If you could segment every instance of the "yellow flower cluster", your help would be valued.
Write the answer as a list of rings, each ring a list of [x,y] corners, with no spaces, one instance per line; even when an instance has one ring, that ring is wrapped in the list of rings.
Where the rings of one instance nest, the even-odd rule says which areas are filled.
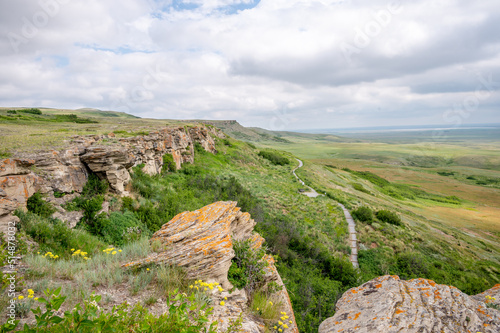
[[[116,255],[119,251],[121,254],[122,250],[120,249],[116,249],[112,247],[108,248],[102,251],[105,252],[107,254]]]
[[[486,303],[490,303],[496,300],[496,298],[494,297],[492,297],[488,295],[485,296],[486,300]]]
[[[38,300],[38,297],[34,297],[34,292],[32,289],[28,289],[28,299],[32,299],[34,298],[34,300]],[[20,300],[24,299],[24,297],[25,296],[21,295],[19,296],[18,297],[19,301]]]
[[[54,255],[52,252],[47,252],[44,256],[44,257],[48,257],[52,259],[56,259],[60,257],[58,255]]]
[[[216,282],[212,283],[208,283],[201,281],[203,280],[198,280],[196,281],[195,281],[194,285],[190,285],[189,288],[192,289],[208,291],[208,289],[213,290],[216,286],[220,293],[221,292],[224,290],[220,285],[220,284]]]
[[[224,290],[220,285],[219,283],[215,282],[211,283],[207,283],[201,280],[197,280],[194,284],[189,286],[190,289],[195,289],[198,291],[203,291],[214,290],[216,287],[218,291],[222,293]],[[225,301],[221,301],[219,305],[224,306],[225,305]],[[227,297],[224,297],[224,300],[227,300]]]
[[[72,256],[79,256],[83,257],[84,260],[88,260],[89,259],[88,254],[87,252],[82,251],[79,249],[75,251],[75,249],[71,249],[71,250],[73,253],[72,252]]]
[[[279,332],[281,332],[285,331],[283,330],[288,328],[286,321],[289,317],[286,312],[280,312],[282,316],[279,318],[282,320],[278,321],[278,325],[275,325],[273,328]],[[293,324],[294,323],[290,320],[288,320],[289,324]]]

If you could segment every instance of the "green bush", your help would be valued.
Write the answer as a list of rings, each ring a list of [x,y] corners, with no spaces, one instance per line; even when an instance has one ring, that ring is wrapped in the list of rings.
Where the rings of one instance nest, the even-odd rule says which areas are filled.
[[[109,217],[102,223],[100,232],[103,236],[105,241],[116,246],[121,246],[128,242],[134,241],[142,236],[149,237],[150,235],[149,229],[130,211],[122,212],[112,212]]]
[[[290,160],[281,155],[277,153],[269,151],[260,151],[257,156],[260,156],[270,161],[272,164],[284,166],[285,165],[290,164]]]
[[[262,248],[256,250],[251,247],[251,243],[250,239],[245,241],[233,241],[233,247],[235,252],[235,256],[232,260],[232,265],[228,274],[229,281],[240,288],[244,287],[249,292],[250,296],[264,284],[265,268],[267,265],[267,261],[261,260],[265,254],[265,250]]]
[[[162,158],[163,159],[162,174],[166,173],[167,172],[174,172],[178,169],[177,168],[176,164],[173,158],[173,155],[169,154],[165,154]]]
[[[352,183],[352,185],[355,190],[369,194],[371,194],[370,191],[369,191],[363,187],[363,185],[359,183]]]
[[[388,210],[380,210],[376,212],[376,216],[378,220],[388,223],[396,225],[402,225],[402,223],[400,217],[395,213]]]
[[[108,180],[100,180],[98,176],[94,173],[90,173],[88,176],[87,182],[83,188],[81,195],[83,197],[91,197],[97,195],[104,194],[108,191],[109,185],[107,181]]]
[[[53,206],[53,205],[43,200],[43,195],[39,192],[35,192],[32,196],[28,198],[27,203],[27,207],[28,211],[41,216],[44,217],[50,217],[56,210]]]
[[[40,250],[46,252],[50,251],[62,257],[69,257],[71,254],[70,249],[80,249],[85,252],[92,253],[99,251],[104,245],[99,239],[85,231],[80,229],[71,229],[64,223],[58,219],[45,218],[30,212],[24,212],[19,210],[15,213],[20,219],[20,230],[23,231],[39,244]]]
[[[369,223],[373,221],[373,214],[372,210],[368,207],[364,206],[361,206],[351,212],[352,216],[359,221],[363,222],[367,222]]]
[[[18,110],[16,111],[30,114],[38,115],[42,115],[42,113],[40,109],[36,108],[30,108],[28,109],[24,109]]]

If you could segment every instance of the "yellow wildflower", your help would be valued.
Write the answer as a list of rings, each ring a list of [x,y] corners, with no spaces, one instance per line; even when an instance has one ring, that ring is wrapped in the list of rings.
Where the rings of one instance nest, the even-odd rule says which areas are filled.
[[[284,324],[280,321],[278,321],[278,324],[281,326]]]
[[[224,300],[223,302],[222,300],[220,303],[221,306],[224,306],[225,304]]]
[[[269,303],[272,307],[273,303],[270,301],[269,302]]]
[[[280,332],[282,332],[282,329],[280,328],[277,330]]]
[[[24,296],[21,295],[17,298],[20,300],[24,299]]]
[[[285,323],[283,326],[284,328],[288,328],[288,327]]]
[[[114,251],[113,250],[112,255],[114,255],[118,252]]]

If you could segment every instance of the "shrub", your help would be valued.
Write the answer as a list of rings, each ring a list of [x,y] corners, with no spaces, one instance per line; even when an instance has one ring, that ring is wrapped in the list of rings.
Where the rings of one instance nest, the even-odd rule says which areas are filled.
[[[373,214],[372,210],[368,207],[364,206],[361,206],[351,212],[352,216],[359,221],[363,222],[367,222],[369,223],[373,221]]]
[[[232,260],[232,266],[237,266],[230,269],[230,273],[228,276],[229,281],[234,284],[240,286],[239,288],[245,287],[251,296],[257,289],[263,285],[265,272],[264,269],[268,264],[262,259],[265,254],[265,250],[262,248],[256,250],[251,247],[251,243],[250,239],[245,241],[235,241],[234,246],[235,256]]]
[[[162,158],[163,159],[162,174],[166,173],[167,172],[175,172],[177,169],[176,163],[174,162],[173,155],[169,154],[165,154]]]
[[[83,188],[81,195],[84,197],[90,197],[101,194],[105,194],[107,192],[109,185],[107,181],[105,180],[100,180],[98,176],[94,173],[90,173],[88,177],[88,179],[84,187]]]
[[[104,236],[103,231],[104,225],[107,221],[103,218],[96,215],[102,209],[102,205],[104,201],[104,197],[102,195],[98,195],[89,199],[83,199],[79,205],[80,208],[84,210],[82,219],[80,222],[84,223],[86,229],[92,234],[100,236]]]
[[[16,111],[30,114],[38,115],[42,115],[41,109],[40,111],[38,108],[30,108],[28,109],[24,109],[18,110]]]
[[[105,241],[116,246],[121,246],[128,242],[136,240],[142,236],[140,235],[151,236],[148,229],[131,211],[126,211],[124,212],[112,212],[107,220],[101,223],[101,228],[100,232],[103,236]]]
[[[39,192],[35,192],[32,196],[28,198],[27,203],[27,207],[28,211],[41,216],[44,217],[50,217],[56,210],[52,205],[44,200],[43,199],[43,195]]]
[[[70,257],[70,248],[78,249],[90,253],[94,253],[105,245],[96,237],[83,230],[77,229],[71,229],[61,221],[56,219],[45,218],[30,212],[24,212],[19,210],[15,213],[20,219],[20,230],[23,231],[39,244],[40,250],[45,252],[50,251],[58,254],[62,257]]]
[[[257,156],[260,156],[270,161],[272,164],[284,166],[285,165],[290,164],[290,160],[286,158],[277,153],[269,151],[260,151]]]
[[[376,214],[377,219],[381,220],[380,221],[396,225],[402,225],[402,223],[400,217],[395,213],[388,210],[378,210]]]
[[[359,183],[352,183],[352,185],[355,190],[369,194],[371,194],[370,191],[369,191],[363,187],[363,185]]]

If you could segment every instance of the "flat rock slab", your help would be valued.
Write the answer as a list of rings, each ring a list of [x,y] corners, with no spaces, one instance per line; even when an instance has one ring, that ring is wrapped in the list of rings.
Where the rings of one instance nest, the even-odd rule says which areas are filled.
[[[405,281],[400,280],[398,276],[383,276],[370,281],[359,287],[348,290],[337,303],[335,316],[324,321],[319,328],[319,333],[326,333],[341,332],[345,333],[356,332],[360,333],[369,332],[375,332],[394,333],[398,332],[413,333],[452,333],[467,332],[496,333],[500,332],[500,311],[486,307],[485,303],[465,294],[453,286],[439,285],[430,280],[420,279]]]

